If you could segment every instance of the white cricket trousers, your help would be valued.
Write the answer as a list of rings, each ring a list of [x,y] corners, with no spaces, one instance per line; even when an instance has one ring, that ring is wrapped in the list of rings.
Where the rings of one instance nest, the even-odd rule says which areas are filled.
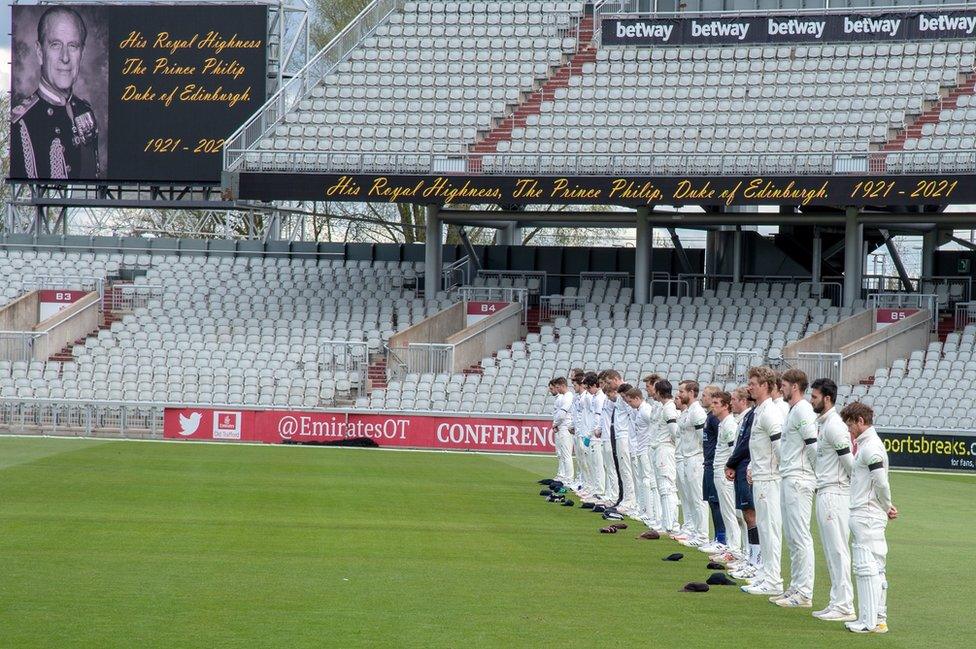
[[[887,622],[886,599],[888,584],[886,578],[886,568],[887,544],[885,536],[887,518],[851,511],[850,528],[852,536],[852,556],[854,572],[856,576],[858,608],[858,622],[869,628],[874,628],[881,622]]]
[[[662,443],[655,450],[655,472],[657,480],[659,497],[661,502],[661,508],[660,512],[661,524],[668,532],[674,532],[678,530],[677,494],[676,483],[677,471],[676,467],[675,448],[672,444]]]
[[[615,502],[618,494],[617,475],[614,461],[613,450],[613,444],[609,438],[605,437],[602,442],[602,451],[605,483],[604,484],[603,494],[606,500]]]
[[[590,469],[590,485],[587,490],[594,496],[598,495],[603,496],[605,488],[605,477],[603,447],[603,442],[591,437],[590,447],[586,450]]]
[[[781,571],[782,529],[782,514],[779,479],[753,481],[753,493],[756,509],[757,526],[760,538],[760,564],[755,583],[761,582],[768,587],[781,592],[783,588]]]
[[[659,523],[657,486],[652,456],[652,450],[648,448],[643,452],[632,456],[635,473],[635,483],[639,514],[643,520],[652,523]]]
[[[804,597],[812,598],[814,585],[814,547],[811,529],[811,516],[815,484],[813,480],[784,477],[781,484],[783,531],[790,557],[790,587]]]
[[[720,510],[726,533],[726,546],[736,552],[740,552],[742,548],[742,536],[739,518],[742,514],[735,508],[735,494],[734,483],[726,478],[724,472],[724,466],[713,468],[714,475],[713,479],[718,497]]]
[[[565,483],[568,487],[573,477],[573,464],[572,460],[573,444],[572,436],[567,430],[557,430],[554,440],[558,463],[556,479]]]
[[[622,485],[623,493],[618,509],[631,510],[636,510],[638,505],[636,497],[636,492],[634,480],[634,469],[631,456],[629,438],[627,437],[621,437],[616,439],[616,449],[618,460],[620,479]]]
[[[709,523],[710,509],[707,503],[703,499],[703,454],[697,454],[680,459],[681,473],[679,477],[679,493],[682,498],[682,505],[685,524],[682,528],[699,537],[706,539],[709,535]]]
[[[586,466],[586,461],[584,453],[584,447],[582,441],[582,435],[578,432],[572,435],[573,440],[574,468],[574,475],[572,483],[574,487],[584,484],[585,480]]]
[[[834,491],[821,491],[816,494],[816,509],[818,526],[831,583],[828,606],[846,613],[853,613],[853,591],[851,577],[851,558],[849,546],[849,522],[850,512],[849,508],[850,496],[848,490],[838,488]]]

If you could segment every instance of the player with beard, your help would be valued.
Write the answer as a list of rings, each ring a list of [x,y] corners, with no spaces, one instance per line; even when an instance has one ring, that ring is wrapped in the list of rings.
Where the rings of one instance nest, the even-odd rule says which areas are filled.
[[[676,540],[690,547],[698,547],[708,542],[708,508],[703,498],[702,490],[703,472],[703,431],[707,416],[705,410],[699,400],[699,384],[689,379],[679,384],[678,400],[684,408],[678,419],[679,439],[677,449],[678,488],[683,511],[684,521],[681,530],[687,538]]]
[[[813,616],[826,621],[855,621],[849,543],[850,479],[854,461],[848,429],[835,408],[837,385],[830,379],[816,379],[811,386],[811,403],[817,416],[818,436],[816,466],[816,515],[831,584],[828,606],[824,609],[813,612]]]
[[[790,557],[790,585],[782,596],[771,601],[779,606],[787,608],[808,608],[812,606],[814,579],[814,549],[810,523],[816,479],[815,473],[817,432],[813,407],[804,397],[808,384],[807,376],[802,370],[791,368],[782,374],[781,381],[784,396],[790,406],[781,441],[781,459],[783,531]]]

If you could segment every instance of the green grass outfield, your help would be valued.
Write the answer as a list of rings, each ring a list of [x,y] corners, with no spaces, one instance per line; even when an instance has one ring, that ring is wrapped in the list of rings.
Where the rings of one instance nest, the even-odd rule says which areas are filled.
[[[0,438],[0,647],[168,647],[554,647],[790,647],[878,646],[912,648],[972,647],[976,484],[975,477],[900,473],[892,476],[893,492],[903,518],[889,525],[889,635],[853,636],[840,624],[815,621],[806,610],[783,610],[729,586],[703,594],[679,593],[683,583],[706,578],[705,556],[669,541],[637,541],[638,525],[614,536],[597,534],[603,519],[587,511],[547,504],[534,481],[552,471],[555,461],[549,458],[343,449],[17,438]],[[827,582],[818,540],[817,605],[824,605]],[[680,549],[687,557],[680,563],[662,562],[661,557]]]

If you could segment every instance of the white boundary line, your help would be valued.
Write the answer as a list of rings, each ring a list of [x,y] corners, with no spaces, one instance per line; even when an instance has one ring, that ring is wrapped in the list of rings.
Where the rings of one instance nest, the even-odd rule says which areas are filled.
[[[442,454],[457,454],[487,456],[500,456],[542,458],[554,458],[553,454],[543,453],[490,451],[447,449],[425,449],[382,446],[371,447],[305,444],[271,444],[259,442],[204,440],[154,439],[137,438],[91,437],[51,435],[27,435],[0,433],[0,438],[23,439],[44,439],[125,442],[163,443],[206,446],[217,445],[233,446],[293,448],[298,447],[324,449],[361,450]],[[894,468],[889,470],[895,473],[976,477],[976,473],[961,471],[956,472],[935,470],[902,468]]]
[[[0,438],[21,439],[45,439],[123,442],[163,443],[193,446],[207,446],[220,445],[231,446],[294,448],[299,447],[306,448],[383,451],[445,454],[443,453],[471,455],[524,457],[539,458],[555,458],[555,454],[545,453],[489,451],[453,449],[429,449],[382,446],[371,447],[365,446],[353,446],[321,444],[272,444],[261,442],[237,441],[164,439],[101,437],[91,437],[59,435],[28,435],[4,433],[0,433]]]

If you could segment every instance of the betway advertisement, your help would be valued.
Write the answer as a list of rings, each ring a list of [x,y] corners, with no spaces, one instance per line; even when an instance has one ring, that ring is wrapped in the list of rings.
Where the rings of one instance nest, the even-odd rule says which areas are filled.
[[[648,46],[674,45],[755,44],[818,42],[849,42],[969,39],[976,36],[976,12],[972,11],[923,12],[826,14],[797,16],[789,15],[721,17],[713,16],[671,19],[607,18],[602,21],[602,44]]]
[[[164,413],[164,438],[171,439],[207,440],[277,443],[335,444],[346,440],[367,439],[382,447],[391,447],[538,453],[554,452],[554,445],[549,421],[544,419],[492,418],[384,413],[260,410],[225,410],[194,408],[167,408]]]

